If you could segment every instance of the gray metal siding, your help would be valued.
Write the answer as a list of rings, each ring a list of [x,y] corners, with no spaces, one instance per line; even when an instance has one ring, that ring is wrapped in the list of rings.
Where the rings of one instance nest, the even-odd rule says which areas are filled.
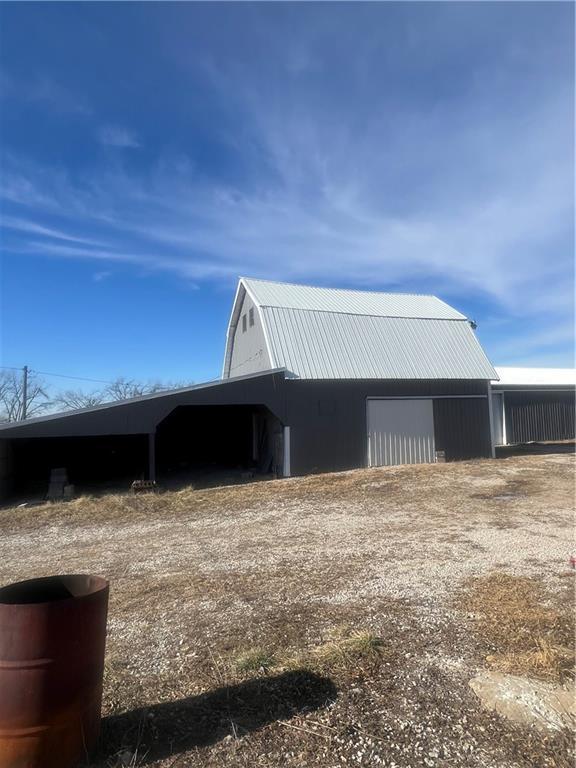
[[[268,332],[272,356],[276,364],[302,379],[491,379],[496,375],[468,322],[460,320],[432,320],[380,317],[268,307],[263,307],[262,313]]]
[[[557,392],[527,391],[518,392],[506,391],[504,397],[507,444],[514,444],[535,441],[548,441],[574,439],[575,435],[575,391]]]
[[[486,395],[486,381],[364,381],[344,380],[338,381],[286,380],[286,424],[291,425],[292,457],[292,474],[352,469],[367,466],[367,428],[366,411],[367,397],[425,397],[455,395]],[[487,399],[447,400],[461,415],[452,422],[441,416],[438,423],[435,406],[435,429],[440,431],[440,446],[436,435],[436,448],[448,451],[449,459],[490,456],[489,425]],[[471,432],[467,437],[462,430]],[[463,406],[458,403],[474,404]]]

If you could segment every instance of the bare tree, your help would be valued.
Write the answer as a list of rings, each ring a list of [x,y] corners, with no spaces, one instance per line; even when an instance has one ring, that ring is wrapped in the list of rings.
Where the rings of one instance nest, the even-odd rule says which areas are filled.
[[[103,394],[106,401],[115,401],[128,399],[141,396],[149,392],[148,386],[145,384],[132,379],[118,378],[112,382],[104,389]]]
[[[75,390],[66,390],[58,393],[52,400],[53,405],[62,410],[72,410],[90,407],[109,402],[117,402],[157,392],[188,386],[190,384],[179,382],[139,382],[132,379],[118,378],[102,389],[89,392],[85,392],[79,389]]]
[[[22,419],[24,411],[24,383],[22,374],[17,371],[5,371],[0,373],[0,421],[14,422]],[[40,415],[49,409],[51,405],[44,381],[31,371],[28,375],[26,398],[26,417],[31,418]]]
[[[133,379],[118,378],[102,389],[89,392],[81,390],[65,390],[58,393],[50,400],[46,384],[38,375],[31,371],[28,373],[26,418],[31,418],[42,414],[49,410],[72,410],[91,407],[108,402],[120,401],[152,393],[191,386],[191,382],[139,382]],[[22,420],[24,391],[23,376],[19,371],[0,372],[0,422]]]
[[[68,390],[58,393],[52,403],[60,409],[67,410],[71,410],[91,407],[100,404],[104,401],[104,393],[101,391],[97,391],[86,393],[81,390]]]
[[[181,387],[190,386],[186,383],[174,382],[162,382],[158,381],[150,382],[139,382],[132,379],[118,378],[107,386],[103,392],[103,397],[104,401],[116,401],[128,399],[156,392],[165,391]]]

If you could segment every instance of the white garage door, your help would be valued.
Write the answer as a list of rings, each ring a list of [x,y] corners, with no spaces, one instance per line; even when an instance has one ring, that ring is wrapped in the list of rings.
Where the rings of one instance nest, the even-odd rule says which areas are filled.
[[[367,399],[368,450],[369,466],[376,466],[423,463],[431,463],[435,461],[433,405],[432,399],[383,400],[379,399]]]

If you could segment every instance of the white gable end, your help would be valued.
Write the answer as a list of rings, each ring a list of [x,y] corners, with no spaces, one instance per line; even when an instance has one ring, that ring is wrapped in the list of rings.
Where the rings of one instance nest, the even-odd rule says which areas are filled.
[[[259,307],[255,305],[250,296],[246,293],[242,301],[239,316],[239,321],[236,326],[232,346],[229,371],[229,377],[240,376],[272,369],[270,357],[266,343]]]

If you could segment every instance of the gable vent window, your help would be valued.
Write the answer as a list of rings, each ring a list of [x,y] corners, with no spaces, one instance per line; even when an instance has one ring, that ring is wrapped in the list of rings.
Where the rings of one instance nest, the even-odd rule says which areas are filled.
[[[242,316],[242,331],[243,333],[246,332],[247,328],[247,319],[245,314],[243,315]]]
[[[252,308],[250,308],[249,313],[249,325],[250,327],[254,326],[254,309]]]

